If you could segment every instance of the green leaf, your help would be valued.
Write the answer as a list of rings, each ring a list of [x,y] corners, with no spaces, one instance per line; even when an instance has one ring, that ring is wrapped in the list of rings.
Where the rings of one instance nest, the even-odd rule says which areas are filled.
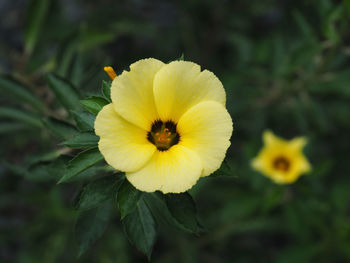
[[[79,101],[80,97],[78,92],[72,84],[66,80],[54,74],[48,74],[47,77],[48,82],[51,89],[55,94],[57,98],[64,107],[68,110],[76,109],[79,105]]]
[[[104,96],[108,101],[109,102],[111,102],[111,83],[113,82],[109,81],[104,81],[103,79],[102,84],[102,93]]]
[[[79,50],[84,51],[98,47],[102,45],[110,42],[114,40],[116,36],[115,32],[103,32],[91,29],[90,27],[83,27],[81,33],[79,43]]]
[[[61,155],[63,156],[60,156],[55,160],[51,162],[40,162],[30,166],[24,175],[26,179],[33,181],[38,181],[40,182],[45,181],[49,181],[58,180],[62,175],[65,171],[66,167],[66,163],[70,160],[71,157],[66,155]]]
[[[74,85],[77,87],[80,87],[82,81],[84,76],[85,76],[84,71],[84,67],[82,55],[79,52],[74,58],[70,70],[68,71],[69,75],[69,78],[73,84]]]
[[[6,94],[10,94],[14,97],[17,102],[23,101],[28,103],[35,107],[37,110],[42,111],[44,107],[44,106],[40,99],[37,97],[32,93],[24,86],[18,82],[15,81],[4,77],[0,77],[0,90]]]
[[[69,123],[53,118],[46,118],[48,119],[43,119],[42,121],[47,128],[54,134],[59,137],[66,139],[67,139],[77,134],[78,132],[75,128],[74,126],[73,126]]]
[[[321,244],[314,243],[316,244],[314,244],[292,245],[287,247],[287,248],[280,251],[277,257],[276,263],[293,263],[314,262],[314,258],[325,248],[319,245]]]
[[[187,230],[194,233],[198,233],[198,226],[196,206],[194,201],[188,192],[180,194],[170,194],[162,195],[170,212],[174,219]]]
[[[279,221],[272,217],[268,218],[260,218],[248,219],[240,221],[236,223],[231,222],[231,223],[227,228],[225,232],[227,236],[231,236],[237,234],[248,234],[249,232],[254,233],[262,232],[263,231],[267,233],[268,232],[273,232],[281,228],[281,226],[277,223],[281,221]]]
[[[27,161],[20,165],[7,162],[2,162],[2,164],[12,172],[17,175],[22,176],[29,180],[34,181],[41,182],[46,181],[57,180],[61,176],[64,171],[66,167],[66,163],[72,158],[66,155],[57,156],[53,159],[52,159],[42,155],[41,158],[38,156],[32,160]],[[48,153],[53,157],[55,153]]]
[[[223,220],[229,220],[234,218],[236,219],[247,218],[255,213],[260,209],[262,208],[262,204],[261,203],[263,200],[263,196],[259,196],[248,194],[244,194],[241,192],[237,191],[237,195],[231,195],[235,199],[240,198],[240,202],[229,202],[225,207],[217,209],[216,211],[216,215]]]
[[[105,231],[107,227],[111,212],[111,205],[108,201],[107,203],[95,209],[90,210],[80,213],[76,223],[75,230],[75,234],[79,249],[78,255],[79,257],[86,252],[86,250],[98,240],[102,235]]]
[[[0,164],[4,167],[5,167],[14,174],[20,176],[25,176],[26,174],[26,169],[23,168],[23,167],[16,164],[11,163],[4,160],[0,160]]]
[[[272,49],[273,53],[272,51],[271,63],[273,71],[273,76],[276,77],[284,75],[289,70],[287,69],[288,63],[288,58],[285,54],[287,53],[286,48],[283,37],[279,35],[271,39]]]
[[[92,166],[100,162],[104,159],[100,152],[99,152],[98,148],[92,148],[81,152],[77,155],[68,163],[67,170],[63,177],[58,181],[58,184],[69,181],[70,180],[75,176]]]
[[[6,122],[4,123],[0,123],[0,134],[4,134],[8,133],[15,132],[22,130],[24,130],[28,128],[28,125],[27,125],[23,123],[10,122]]]
[[[78,129],[83,132],[86,131],[93,131],[94,129],[94,124],[96,117],[96,116],[90,113],[86,112],[77,112],[73,111],[71,112],[76,123]]]
[[[73,65],[73,59],[77,52],[78,41],[77,38],[76,33],[74,33],[66,39],[65,42],[60,45],[58,51],[57,49],[56,62],[57,67],[56,65],[55,73],[60,76],[73,82],[74,79],[71,74],[74,69],[72,63]]]
[[[317,80],[312,83],[308,86],[308,90],[315,94],[328,95],[333,95],[340,96],[345,98],[349,98],[350,96],[349,82],[350,80],[350,72],[349,68],[344,70],[340,71],[329,74],[328,78],[325,78]]]
[[[171,60],[166,63],[169,63],[175,61],[183,61],[184,59],[184,53],[182,53],[181,56],[174,60]]]
[[[345,5],[349,13],[350,11],[350,0],[345,0],[344,3],[345,1]]]
[[[35,127],[41,128],[42,126],[42,124],[39,116],[29,113],[29,112],[11,108],[7,107],[0,107],[0,117],[2,118],[6,118],[13,119],[32,126]]]
[[[149,260],[150,260],[152,249],[156,239],[156,224],[152,215],[149,209],[142,198],[138,203],[135,210],[132,213],[125,217],[122,221],[124,228],[126,234],[131,243],[135,245],[139,250],[146,254]]]
[[[27,167],[29,167],[35,164],[40,163],[53,161],[59,157],[65,151],[63,150],[55,150],[51,151],[37,154],[30,155],[28,156],[23,164],[24,165]]]
[[[292,71],[299,67],[302,67],[308,65],[312,62],[314,57],[316,57],[318,53],[322,51],[322,46],[317,43],[313,43],[311,44],[303,44],[298,46],[290,52],[290,60],[288,68],[289,67],[290,71]]]
[[[97,144],[99,140],[99,137],[93,134],[89,133],[79,133],[79,134],[61,143],[64,145],[68,147],[75,148],[86,148],[97,147]]]
[[[79,201],[76,206],[76,209],[81,210],[86,210],[91,209],[96,207],[103,202],[112,198],[117,190],[119,186],[122,181],[117,175],[113,174],[114,175],[107,176],[93,181],[86,186],[81,193]]]
[[[180,54],[182,55],[176,60],[183,61],[184,59],[184,53]]]
[[[310,41],[316,41],[317,39],[315,32],[305,16],[298,10],[294,10],[292,13],[293,16],[299,27],[305,38],[306,39]]]
[[[142,195],[142,191],[137,190],[133,185],[132,186],[126,178],[118,190],[117,198],[117,202],[121,215],[121,219],[122,219],[129,214],[134,211],[135,208]]]
[[[234,173],[232,168],[228,160],[226,159],[225,158],[221,165],[219,169],[214,172],[214,173],[210,175],[210,177],[225,176],[234,176]]]
[[[84,181],[82,182],[90,181],[98,175],[104,174],[108,172],[111,172],[111,168],[112,167],[101,164],[102,165],[98,165],[92,166],[75,176],[70,179],[69,178],[69,182],[78,182]],[[61,175],[63,174],[65,173],[61,173]]]
[[[45,19],[48,12],[50,1],[48,0],[32,0],[29,6],[27,16],[28,14],[27,22],[24,24],[26,25],[25,32],[25,50],[27,54],[31,54],[36,44],[39,37],[39,33],[41,28],[44,24]]]
[[[339,33],[336,28],[335,24],[333,23],[324,23],[323,28],[323,33],[326,38],[334,43],[338,43],[339,42],[341,37]]]
[[[345,10],[344,6],[343,5],[339,5],[330,12],[324,21],[323,26],[323,32],[324,36],[334,43],[338,43],[341,38],[341,34],[342,33],[338,32],[336,22],[337,22],[344,16],[342,16]]]
[[[145,193],[147,194],[143,194],[143,198],[146,203],[151,211],[153,216],[154,216],[158,223],[162,223],[166,225],[171,225],[178,228],[179,229],[187,231],[189,231],[182,226],[182,225],[177,222],[171,214],[163,198],[156,193]]]
[[[101,97],[95,96],[93,96],[83,100],[80,100],[80,104],[84,106],[87,110],[96,115],[105,105],[109,104],[109,102],[105,99]]]

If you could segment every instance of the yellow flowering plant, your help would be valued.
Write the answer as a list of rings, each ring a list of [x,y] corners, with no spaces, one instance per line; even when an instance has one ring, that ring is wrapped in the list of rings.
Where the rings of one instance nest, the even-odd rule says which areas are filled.
[[[259,153],[257,157],[252,160],[251,164],[254,169],[260,172],[267,177],[268,177],[278,184],[289,184],[295,182],[301,175],[310,171],[311,170],[311,166],[307,159],[304,155],[302,151],[307,142],[307,140],[303,137],[298,137],[288,141],[278,137],[270,131],[265,131],[263,135],[264,146]]]
[[[164,193],[180,193],[189,190],[197,181],[201,177],[208,176],[220,167],[230,143],[230,139],[232,132],[232,121],[225,107],[226,95],[221,83],[214,74],[206,70],[202,72],[197,64],[185,61],[175,61],[167,64],[155,59],[145,59],[132,64],[129,71],[125,71],[113,80],[111,88],[111,95],[112,103],[108,104],[98,113],[95,123],[95,132],[100,137],[99,148],[107,163],[116,169],[125,172],[129,182],[141,191],[152,192],[158,190]]]
[[[208,176],[220,168],[229,146],[233,128],[232,120],[225,107],[226,94],[222,84],[214,74],[206,69],[202,71],[199,65],[188,61],[178,60],[166,64],[156,59],[150,58],[140,60],[130,65],[130,69],[117,75],[111,66],[104,69],[112,81],[108,82],[104,81],[102,85],[102,96],[92,96],[79,101],[89,112],[72,112],[79,132],[62,143],[69,148],[85,149],[69,161],[63,177],[58,182],[62,183],[77,180],[93,168],[111,175],[97,177],[85,186],[77,198],[76,207],[81,213],[76,224],[80,255],[104,232],[99,228],[86,234],[86,227],[101,223],[90,220],[94,218],[107,223],[111,210],[110,200],[114,197],[120,212],[125,232],[132,243],[149,257],[156,238],[156,218],[162,218],[171,224],[185,231],[197,234],[201,228],[196,216],[196,205],[188,192],[200,178]],[[91,213],[100,213],[100,215],[92,217]],[[109,166],[101,165],[104,159]]]

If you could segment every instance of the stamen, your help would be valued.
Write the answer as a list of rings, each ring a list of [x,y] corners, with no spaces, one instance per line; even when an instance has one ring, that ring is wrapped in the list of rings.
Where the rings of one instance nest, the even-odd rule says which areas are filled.
[[[164,122],[158,120],[153,123],[153,124],[150,132],[148,132],[147,139],[156,146],[158,150],[162,151],[166,151],[167,150],[172,146],[178,143],[180,138],[180,137],[176,130],[176,124],[170,121]]]
[[[111,66],[108,66],[104,67],[104,70],[108,75],[111,79],[112,80],[117,77],[117,75],[114,70]]]
[[[157,141],[160,143],[165,143],[170,141],[171,139],[168,137],[172,134],[171,133],[168,128],[164,128],[164,130],[160,132],[155,133]]]

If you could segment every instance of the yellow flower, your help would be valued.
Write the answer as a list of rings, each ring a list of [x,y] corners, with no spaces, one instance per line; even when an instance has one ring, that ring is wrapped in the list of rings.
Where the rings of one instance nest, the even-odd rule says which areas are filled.
[[[284,184],[292,183],[298,179],[303,173],[307,173],[311,170],[311,166],[302,152],[303,147],[306,145],[307,141],[304,137],[295,138],[289,141],[283,139],[276,136],[271,131],[265,131],[263,135],[264,146],[256,158],[252,160],[252,166],[255,170],[259,171],[277,183]]]
[[[152,58],[138,61],[130,66],[130,71],[125,71],[120,75],[114,78],[111,88],[111,95],[112,103],[105,106],[98,114],[95,123],[95,133],[100,136],[99,149],[108,164],[117,169],[126,173],[126,178],[139,190],[149,192],[159,190],[165,193],[178,193],[186,191],[192,187],[200,177],[207,176],[219,168],[225,156],[226,151],[230,144],[229,140],[233,130],[233,126],[231,118],[225,107],[226,96],[225,91],[221,83],[213,73],[207,70],[201,71],[200,66],[194,63],[186,61],[175,61],[167,64]]]

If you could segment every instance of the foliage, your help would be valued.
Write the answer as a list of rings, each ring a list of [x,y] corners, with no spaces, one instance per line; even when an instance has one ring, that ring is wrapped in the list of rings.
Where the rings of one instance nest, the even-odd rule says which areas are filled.
[[[151,258],[151,262],[348,262],[350,258],[350,207],[349,178],[350,88],[349,32],[350,2],[325,0],[315,1],[175,1],[150,3],[146,1],[104,1],[22,0],[6,2],[0,9],[2,20],[0,27],[0,80],[1,102],[0,113],[1,153],[0,174],[0,262],[147,262],[141,251]],[[176,59],[191,60],[214,72],[222,81],[227,92],[227,107],[234,121],[234,131],[227,157],[220,169],[208,178],[203,178],[188,194],[168,195],[141,193],[127,183],[122,173],[115,173],[103,160],[96,147],[98,139],[93,133],[95,114],[110,101],[110,83],[103,71],[104,65],[112,65],[120,72],[133,62],[144,57],[156,57],[165,62]],[[268,128],[286,139],[304,135],[310,140],[305,152],[313,167],[313,171],[290,186],[279,186],[251,169],[250,162],[262,146],[261,133]]]

